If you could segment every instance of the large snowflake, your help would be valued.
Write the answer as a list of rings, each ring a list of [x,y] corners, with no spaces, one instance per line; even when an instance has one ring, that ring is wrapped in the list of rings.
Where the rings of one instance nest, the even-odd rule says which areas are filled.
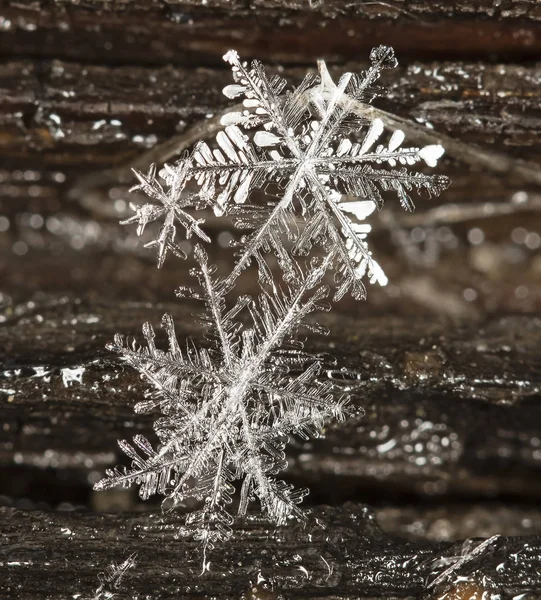
[[[195,253],[200,268],[196,271],[202,292],[180,289],[179,294],[202,300],[206,306],[200,322],[208,329],[212,346],[203,350],[188,342],[184,349],[179,345],[171,317],[165,314],[163,322],[169,341],[168,351],[156,348],[154,331],[148,323],[143,326],[146,347],[127,345],[119,335],[111,347],[151,385],[146,399],[135,406],[137,412],[161,411],[163,416],[155,422],[154,428],[160,443],[156,450],[143,435],[134,436],[134,446],[123,439],[119,445],[132,461],[131,468],[108,469],[106,478],[96,484],[95,489],[103,490],[113,486],[139,484],[141,497],[145,499],[156,493],[164,495],[171,509],[193,498],[203,506],[188,515],[184,532],[200,540],[205,550],[230,537],[233,518],[230,509],[236,479],[242,482],[237,514],[245,515],[249,502],[257,497],[264,511],[278,525],[290,518],[303,516],[297,505],[308,491],[294,488],[275,476],[286,467],[284,448],[290,435],[307,436],[319,435],[327,418],[344,418],[347,399],[336,392],[330,382],[319,379],[320,361],[304,352],[300,343],[292,336],[301,326],[319,332],[318,325],[306,322],[306,317],[318,308],[329,290],[319,285],[328,265],[323,261],[304,272],[296,268],[295,283],[285,292],[263,293],[256,302],[249,297],[241,297],[234,307],[227,311],[224,298],[225,289],[214,280],[204,251],[197,245]],[[236,317],[243,311],[249,311],[251,327],[242,326]]]
[[[165,217],[159,236],[149,244],[158,246],[158,265],[162,264],[168,250],[181,253],[175,241],[177,224],[203,239],[208,239],[200,227],[202,220],[195,220],[185,209],[190,206],[212,206],[217,215],[233,215],[239,227],[250,230],[240,239],[236,265],[226,281],[231,284],[252,260],[257,261],[260,278],[268,284],[272,278],[265,259],[268,252],[276,256],[287,278],[295,275],[290,252],[284,246],[288,239],[294,255],[308,254],[314,244],[322,245],[332,257],[335,266],[336,300],[349,291],[357,298],[365,297],[362,277],[367,273],[371,282],[387,283],[386,276],[369,251],[366,238],[371,226],[362,222],[374,209],[382,206],[385,191],[395,192],[406,211],[414,208],[409,192],[422,190],[436,196],[448,185],[447,177],[426,175],[408,168],[422,161],[432,168],[444,152],[440,145],[430,145],[423,148],[403,147],[404,135],[399,129],[388,136],[381,119],[368,120],[360,115],[359,107],[384,92],[376,83],[382,70],[396,66],[393,49],[382,46],[371,50],[370,67],[359,75],[346,72],[335,85],[323,61],[319,61],[319,76],[310,73],[296,89],[285,93],[286,83],[280,76],[268,77],[260,63],[255,61],[249,66],[241,61],[235,51],[229,51],[224,58],[231,64],[235,83],[226,87],[223,92],[230,99],[243,97],[243,110],[226,114],[222,120],[224,131],[219,132],[213,144],[201,142],[175,165],[166,165],[160,172],[163,182],[159,182],[153,169],[146,175],[138,173],[141,188],[153,201],[135,209],[137,213],[126,222],[138,222],[140,234],[148,222]],[[266,205],[250,203],[251,191],[265,187],[267,194]],[[186,187],[189,181],[196,182],[198,191],[187,193]]]

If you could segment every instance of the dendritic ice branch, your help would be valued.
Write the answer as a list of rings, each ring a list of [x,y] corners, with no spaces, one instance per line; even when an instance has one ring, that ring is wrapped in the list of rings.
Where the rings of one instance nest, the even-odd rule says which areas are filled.
[[[405,135],[401,130],[387,133],[381,118],[367,119],[358,115],[359,102],[368,103],[385,92],[377,83],[382,70],[395,67],[397,63],[392,48],[382,46],[372,49],[369,69],[359,74],[345,73],[335,85],[323,61],[318,62],[319,75],[309,74],[297,88],[286,92],[287,82],[277,75],[269,77],[259,62],[243,63],[235,51],[230,51],[223,57],[231,66],[235,83],[226,87],[223,93],[230,98],[243,98],[244,111],[227,113],[222,119],[224,130],[218,133],[213,143],[200,142],[174,165],[167,165],[160,170],[161,184],[152,169],[148,175],[138,174],[142,189],[153,201],[135,209],[135,215],[126,222],[138,222],[140,232],[149,221],[164,219],[164,223],[157,238],[148,245],[158,246],[158,266],[162,265],[168,248],[180,255],[175,243],[176,225],[181,225],[188,233],[207,239],[200,227],[202,219],[194,220],[184,209],[211,206],[216,214],[232,216],[239,228],[247,230],[238,243],[237,262],[226,283],[231,284],[252,261],[257,261],[261,282],[270,283],[271,275],[265,261],[265,254],[275,254],[287,280],[293,272],[291,257],[285,246],[287,239],[294,255],[307,255],[316,243],[332,255],[336,281],[335,300],[350,292],[357,299],[365,296],[362,280],[366,273],[371,281],[386,285],[386,276],[371,254],[366,239],[370,226],[362,222],[370,213],[383,205],[384,195],[389,192],[397,195],[404,209],[413,210],[412,191],[438,195],[449,183],[447,178],[410,170],[420,162],[434,168],[444,151],[441,146],[403,147]],[[251,192],[257,188],[267,191],[265,207],[253,202]],[[192,193],[183,192],[188,184],[196,189]]]
[[[319,435],[326,420],[344,418],[348,409],[346,396],[336,391],[332,383],[319,378],[320,360],[304,351],[295,334],[301,328],[322,332],[322,328],[305,318],[321,308],[329,289],[320,285],[329,261],[314,262],[304,271],[297,267],[293,283],[284,291],[262,292],[259,298],[241,297],[232,308],[227,309],[224,297],[228,290],[215,279],[204,250],[196,245],[195,256],[199,266],[194,273],[200,284],[197,291],[185,288],[178,290],[179,296],[200,299],[205,306],[199,321],[208,329],[209,348],[198,348],[189,341],[184,348],[178,342],[172,318],[165,314],[162,323],[168,338],[168,350],[156,348],[154,331],[148,323],[142,326],[146,344],[142,347],[127,343],[118,335],[111,347],[151,385],[146,398],[135,406],[136,412],[161,411],[162,415],[153,426],[160,443],[155,447],[142,435],[135,436],[132,444],[120,440],[120,447],[132,461],[130,468],[119,467],[108,471],[106,477],[95,485],[95,489],[102,490],[115,486],[137,484],[143,500],[156,493],[165,496],[165,506],[173,508],[193,499],[201,506],[189,514],[182,533],[198,539],[205,550],[230,537],[233,518],[231,507],[235,481],[241,486],[237,515],[244,516],[250,502],[258,499],[263,510],[276,524],[283,524],[290,518],[303,518],[298,505],[308,490],[294,488],[276,477],[286,466],[284,448],[291,434],[305,438]],[[237,317],[245,311],[251,324],[245,327]]]
[[[91,600],[111,600],[116,596],[122,581],[127,572],[136,565],[136,554],[132,554],[124,561],[118,565],[114,563],[107,568],[105,572],[100,574],[99,577],[100,584]]]
[[[168,250],[180,258],[186,258],[186,253],[175,243],[176,233],[176,223],[181,225],[186,231],[187,238],[194,234],[205,241],[210,242],[208,236],[201,230],[200,225],[205,221],[201,219],[195,219],[184,209],[189,206],[200,208],[211,204],[212,200],[203,193],[183,195],[186,179],[181,167],[174,177],[170,177],[166,189],[157,179],[154,165],[152,165],[146,174],[136,171],[139,184],[133,187],[131,191],[139,190],[145,193],[153,202],[139,206],[132,203],[129,207],[136,213],[131,217],[121,222],[124,224],[138,223],[137,235],[141,235],[149,222],[163,219],[163,224],[156,239],[146,244],[147,248],[158,247],[158,268],[163,265]]]

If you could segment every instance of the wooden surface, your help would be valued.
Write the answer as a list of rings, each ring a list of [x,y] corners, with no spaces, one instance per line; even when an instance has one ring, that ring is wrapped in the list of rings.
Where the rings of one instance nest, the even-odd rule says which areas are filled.
[[[0,144],[3,172],[0,190],[8,197],[26,196],[31,185],[34,198],[59,200],[74,177],[90,170],[101,170],[120,165],[130,166],[144,151],[187,131],[190,125],[216,113],[231,104],[220,92],[231,79],[228,70],[176,67],[105,66],[61,61],[9,59],[0,64],[0,121],[2,125]],[[378,102],[378,107],[409,120],[421,135],[445,134],[463,144],[483,151],[534,162],[539,159],[541,122],[539,113],[541,69],[536,63],[526,67],[477,64],[473,62],[445,61],[405,61],[400,69],[385,73],[384,81],[390,89],[389,98]],[[471,166],[462,148],[456,153],[450,148],[442,169],[453,178],[453,185],[446,195],[446,200],[507,200],[517,189],[531,188],[531,182],[520,177],[508,178],[491,171],[490,161],[484,170],[474,164],[475,177],[469,175]],[[294,83],[304,75],[306,68],[289,68],[281,73]],[[362,60],[334,70],[338,74],[345,69],[359,71],[365,64],[366,52],[362,52]],[[22,167],[36,171],[30,182],[19,174]]]
[[[386,535],[379,528],[371,511],[362,505],[347,504],[339,508],[321,508],[314,511],[307,527],[293,526],[274,531],[258,518],[252,518],[237,528],[235,537],[229,546],[209,556],[209,570],[201,577],[201,558],[194,544],[178,539],[179,517],[151,514],[125,516],[69,513],[26,512],[8,508],[0,509],[6,543],[0,550],[0,560],[9,578],[2,597],[15,597],[22,592],[27,599],[70,597],[77,594],[88,599],[99,584],[95,570],[105,571],[112,556],[119,562],[136,552],[137,566],[125,576],[120,597],[169,598],[283,598],[376,598],[441,597],[442,586],[429,587],[464,551],[463,543],[405,541]],[[488,594],[500,589],[516,596],[541,586],[541,577],[537,565],[541,542],[539,535],[527,539],[499,537],[483,552],[447,578],[452,580],[454,575],[479,570],[468,587]],[[464,584],[456,584],[453,592],[463,589]],[[28,541],[27,531],[32,531],[32,543]]]
[[[440,496],[449,493],[489,497],[500,494],[526,499],[541,498],[539,424],[541,420],[541,358],[538,351],[541,320],[518,316],[475,321],[450,330],[445,321],[397,317],[355,318],[331,314],[321,322],[330,326],[332,333],[328,339],[309,339],[310,349],[336,357],[338,366],[328,358],[326,367],[339,385],[356,385],[352,400],[367,414],[330,428],[325,439],[292,445],[289,475],[308,482],[325,502],[334,498],[324,494],[325,481],[336,481],[335,496],[350,499],[387,490]],[[130,437],[140,431],[149,434],[153,416],[133,415],[131,406],[147,387],[135,371],[120,365],[103,347],[117,331],[130,335],[138,334],[133,325],[149,320],[157,326],[165,309],[175,317],[180,340],[191,334],[199,344],[205,344],[187,306],[171,304],[151,308],[145,303],[111,305],[93,301],[79,302],[50,298],[49,305],[35,306],[23,316],[11,318],[0,331],[1,359],[7,367],[4,373],[4,427],[0,439],[0,463],[6,466],[13,464],[42,468],[63,466],[85,472],[116,462],[117,438]]]
[[[361,2],[255,1],[132,2],[4,0],[0,6],[0,505],[0,598],[92,598],[103,569],[137,551],[138,563],[119,589],[120,597],[343,598],[459,598],[484,591],[530,600],[541,596],[539,576],[541,521],[541,242],[541,104],[541,3],[531,0],[461,0]],[[364,68],[370,47],[382,43],[394,46],[401,66],[383,75],[390,95],[374,104],[389,126],[402,128],[412,143],[442,143],[448,151],[437,172],[451,176],[454,185],[438,200],[419,199],[415,214],[405,215],[392,203],[373,219],[373,248],[391,279],[388,289],[370,289],[367,303],[343,302],[322,319],[332,329],[328,338],[308,338],[308,348],[328,355],[328,374],[345,386],[354,385],[354,402],[365,409],[365,416],[327,429],[325,439],[290,445],[288,479],[312,488],[308,503],[316,515],[304,531],[295,526],[274,531],[254,516],[240,525],[232,546],[219,550],[209,573],[199,578],[200,557],[191,543],[175,537],[181,515],[158,515],[156,503],[141,504],[130,491],[99,495],[90,489],[105,467],[118,461],[116,439],[150,431],[152,417],[135,416],[131,408],[143,391],[142,381],[103,348],[116,332],[138,336],[144,320],[157,324],[165,310],[175,315],[180,335],[205,343],[191,316],[196,306],[174,300],[173,289],[187,280],[190,263],[168,262],[160,272],[132,229],[117,225],[126,212],[131,167],[169,160],[199,137],[211,138],[221,113],[231,104],[220,92],[232,80],[220,57],[233,46],[246,58],[257,57],[295,84],[323,56],[334,75]],[[208,216],[212,259],[224,274],[231,266],[231,253],[221,243],[232,227]],[[461,555],[497,533],[501,535],[478,558],[464,563],[434,588],[428,586]],[[254,292],[253,272],[239,280],[238,292]],[[469,548],[464,538],[479,538]]]
[[[376,2],[334,0],[311,3],[307,0],[265,0],[249,2],[222,0],[202,0],[171,2],[155,0],[105,3],[98,0],[53,2],[45,0],[35,2],[4,0],[2,11],[5,20],[0,51],[5,55],[11,54],[119,64],[126,63],[216,65],[224,51],[233,46],[243,54],[293,64],[312,62],[314,55],[323,53],[329,60],[338,61],[357,59],[379,43],[392,43],[403,57],[466,58],[476,55],[492,59],[518,60],[533,59],[539,56],[541,7],[533,0],[433,0],[426,2],[415,0]]]

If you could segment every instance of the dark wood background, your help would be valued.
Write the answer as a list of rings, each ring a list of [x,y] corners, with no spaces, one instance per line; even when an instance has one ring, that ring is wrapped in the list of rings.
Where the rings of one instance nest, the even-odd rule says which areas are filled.
[[[0,598],[93,598],[100,572],[136,551],[139,562],[118,588],[119,597],[160,598],[480,598],[483,592],[526,599],[541,597],[541,318],[541,2],[530,0],[325,1],[191,1],[5,0],[0,3],[0,500]],[[451,176],[453,186],[438,199],[419,199],[417,213],[404,215],[393,201],[374,219],[373,248],[392,281],[387,289],[370,289],[367,302],[344,301],[323,319],[332,331],[328,339],[308,339],[309,348],[332,353],[346,370],[333,376],[361,384],[353,399],[366,416],[329,428],[325,439],[291,446],[289,480],[311,486],[309,526],[274,530],[255,515],[240,525],[234,542],[211,558],[211,573],[199,577],[200,559],[192,543],[176,537],[180,516],[160,514],[158,504],[142,505],[130,491],[95,494],[90,488],[106,467],[118,461],[115,439],[150,430],[152,418],[133,415],[132,406],[144,388],[135,373],[120,366],[104,348],[115,332],[137,335],[144,320],[156,324],[167,309],[175,316],[180,334],[202,339],[191,315],[196,307],[174,300],[173,289],[186,280],[190,263],[169,260],[160,272],[132,229],[117,225],[127,209],[130,168],[171,159],[177,150],[208,134],[230,102],[220,93],[231,77],[220,57],[233,47],[246,59],[257,58],[295,83],[323,57],[334,74],[365,67],[370,48],[383,42],[394,47],[401,66],[383,77],[390,94],[374,104],[398,122],[413,143],[442,142],[448,151],[437,172]],[[217,240],[210,250],[220,269],[231,268],[231,252],[218,244],[231,226],[209,218],[207,226]],[[463,564],[456,561],[469,550],[462,539],[498,537]],[[453,563],[456,568],[436,586],[429,585]],[[253,290],[253,274],[248,273],[239,286]]]

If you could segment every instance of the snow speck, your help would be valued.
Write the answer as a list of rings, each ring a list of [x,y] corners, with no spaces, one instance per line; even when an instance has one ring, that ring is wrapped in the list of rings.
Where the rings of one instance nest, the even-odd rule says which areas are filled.
[[[68,367],[61,369],[62,379],[63,383],[65,387],[69,387],[73,383],[82,384],[82,378],[85,371],[85,367],[67,368]]]

